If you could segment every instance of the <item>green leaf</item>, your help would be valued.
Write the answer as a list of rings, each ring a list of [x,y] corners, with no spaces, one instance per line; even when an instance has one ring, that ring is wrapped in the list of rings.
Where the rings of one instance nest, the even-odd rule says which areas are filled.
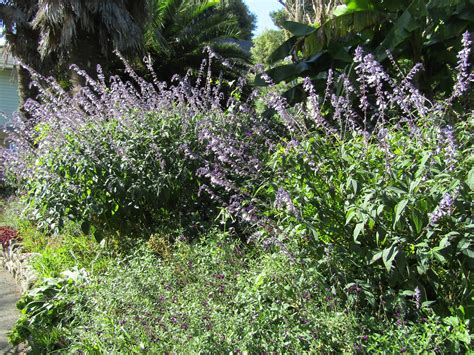
[[[389,186],[388,188],[387,186],[387,190],[391,191],[397,194],[398,195],[406,194],[406,191],[403,190],[397,187],[393,186]]]
[[[348,225],[352,219],[353,219],[356,214],[356,210],[355,208],[351,208],[351,209],[347,211],[346,216],[346,220],[345,225]]]
[[[408,202],[407,198],[403,200],[401,200],[395,207],[395,215],[393,224],[394,228],[396,224],[399,220],[401,216],[401,215],[405,208]]]
[[[333,15],[337,17],[340,16],[349,14],[360,11],[366,11],[375,9],[371,1],[367,0],[349,0],[345,2],[347,3],[346,4],[337,6],[333,12]]]
[[[297,38],[294,36],[284,42],[272,53],[268,59],[269,64],[273,64],[276,62],[285,58],[291,54],[291,52],[297,41]]]
[[[379,260],[382,256],[382,252],[377,252],[379,253],[374,254],[370,262],[370,264],[372,264]]]
[[[360,244],[360,242],[358,242],[358,237],[361,232],[363,233],[364,226],[364,222],[359,222],[355,227],[353,234],[354,241],[356,244]]]
[[[413,223],[414,224],[416,233],[418,234],[422,231],[423,225],[423,217],[417,210],[413,209],[411,215]]]
[[[290,21],[285,21],[282,25],[285,29],[289,31],[292,35],[299,37],[303,37],[308,35],[316,31],[317,29],[316,27],[310,26],[302,23]]]
[[[307,36],[304,40],[304,45],[302,46],[303,52],[305,58],[319,54],[323,50],[324,44],[317,32],[316,32]]]
[[[394,244],[389,248],[387,248],[382,251],[382,259],[387,271],[390,271],[392,267],[393,262],[399,251],[396,245]]]
[[[81,229],[84,234],[89,234],[91,227],[91,225],[89,221],[83,221],[81,225]]]
[[[412,32],[418,29],[424,25],[422,18],[426,16],[427,14],[426,6],[424,0],[414,0],[396,21],[391,29],[386,36],[384,40],[375,51],[377,59],[381,61],[387,57],[386,50],[392,51],[410,38]]]
[[[472,192],[474,189],[474,167],[472,167],[468,174],[468,176],[466,180],[466,182]]]
[[[440,250],[445,249],[445,248],[450,246],[451,244],[449,240],[449,236],[444,236],[446,237],[443,237],[439,243],[439,246]]]
[[[289,81],[295,78],[300,74],[310,69],[310,68],[305,62],[301,62],[297,64],[287,64],[276,67],[269,70],[265,73],[273,80],[274,83],[278,83],[282,81]],[[267,84],[260,74],[256,79],[254,83],[258,86],[266,86]]]

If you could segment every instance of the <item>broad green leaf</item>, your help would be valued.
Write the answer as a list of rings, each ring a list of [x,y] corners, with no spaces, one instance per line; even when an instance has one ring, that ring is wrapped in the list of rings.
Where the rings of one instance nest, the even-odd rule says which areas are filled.
[[[316,31],[317,29],[316,27],[310,26],[302,23],[290,21],[285,21],[282,25],[285,29],[289,31],[292,35],[299,37],[303,37],[308,35]]]
[[[338,17],[346,14],[349,13],[354,12],[348,9],[350,8],[348,6],[344,4],[345,5],[339,5],[335,8],[333,12],[333,16]]]
[[[292,80],[305,71],[309,70],[310,68],[305,62],[301,62],[297,64],[288,64],[279,66],[274,68],[267,71],[267,75],[272,79],[274,83],[279,83],[279,82]],[[257,86],[264,86],[267,84],[260,75],[256,78],[255,82]]]
[[[421,182],[422,180],[422,178],[420,177],[410,183],[409,190],[409,194],[412,194],[416,192],[417,188]]]
[[[291,52],[297,41],[297,38],[294,36],[284,42],[272,53],[268,59],[268,62],[272,64],[289,56]]]
[[[468,249],[464,249],[463,251],[462,249],[462,254],[466,255],[467,256],[472,259],[474,259],[474,250]]]
[[[421,231],[423,227],[423,217],[417,210],[413,209],[411,215],[413,223],[414,224],[416,233],[419,234]]]
[[[421,19],[427,15],[426,6],[424,0],[414,0],[410,5],[397,20],[383,41],[376,50],[376,56],[379,61],[383,60],[387,57],[386,50],[392,51],[402,43],[408,40],[414,30],[418,29],[424,25],[424,20]]]
[[[324,44],[324,43],[318,34],[318,32],[314,32],[306,37],[304,40],[302,48],[304,57],[309,59],[309,57],[317,54],[323,50]]]
[[[338,5],[333,11],[333,15],[334,17],[338,17],[354,13],[355,12],[374,10],[374,7],[371,1],[367,0],[346,0],[346,3],[342,5]]]
[[[428,270],[428,265],[427,265],[423,263],[424,264],[421,264],[417,265],[417,272],[421,275],[425,275]]]
[[[470,248],[471,242],[468,238],[464,238],[460,240],[457,246],[457,249],[461,251],[466,250]]]
[[[328,52],[331,56],[333,59],[343,61],[341,62],[351,63],[353,58],[352,59],[352,55],[349,52],[347,47],[344,47],[337,43],[332,42],[328,44],[327,48]]]
[[[421,177],[424,173],[425,171],[425,167],[427,162],[430,158],[431,157],[431,153],[429,152],[425,152],[423,155],[423,156],[419,163],[419,169],[418,167],[416,174],[415,172],[415,177],[417,178]]]
[[[437,260],[441,263],[444,264],[446,262],[446,258],[439,253],[435,250],[433,250],[432,254],[436,260]]]
[[[397,194],[398,195],[406,194],[406,191],[403,190],[397,187],[393,186],[390,186],[386,189],[393,192]]]
[[[348,225],[352,219],[353,219],[356,214],[356,210],[355,208],[351,208],[353,209],[348,210],[346,214],[346,220],[345,225]]]
[[[471,191],[474,190],[474,166],[469,172],[466,181],[467,184],[471,190]]]
[[[376,214],[378,216],[380,216],[382,213],[385,207],[384,205],[380,205],[377,207]]]
[[[449,236],[444,236],[446,237],[443,237],[439,243],[439,246],[440,250],[444,249],[452,244],[450,243],[449,239]]]
[[[305,93],[301,83],[289,89],[282,95],[287,101],[289,103],[299,102],[303,100]]]

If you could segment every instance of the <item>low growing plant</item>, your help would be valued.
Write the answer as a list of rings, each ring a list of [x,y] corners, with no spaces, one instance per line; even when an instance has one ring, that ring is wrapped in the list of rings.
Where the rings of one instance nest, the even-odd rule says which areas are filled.
[[[23,342],[28,341],[31,351],[41,353],[54,351],[64,346],[65,331],[64,326],[69,321],[66,310],[72,306],[73,294],[79,292],[79,288],[85,284],[88,280],[88,275],[85,269],[76,269],[64,271],[61,275],[55,278],[45,278],[40,285],[23,295],[16,305],[23,312],[19,319],[9,334],[9,340],[12,344],[17,345]]]
[[[372,316],[347,303],[337,295],[336,291],[315,266],[309,263],[293,263],[281,253],[264,253],[237,241],[232,235],[215,232],[203,237],[200,242],[178,242],[170,255],[165,258],[159,257],[146,250],[139,250],[123,260],[111,264],[107,272],[90,278],[88,283],[70,284],[76,289],[47,300],[61,300],[52,309],[62,312],[56,346],[59,351],[108,353],[121,352],[249,352],[253,353],[272,352],[345,352],[349,353],[383,351],[405,352],[466,351],[471,340],[466,323],[462,317],[453,316],[442,319],[428,312],[416,322],[404,320],[388,320],[383,316]],[[37,317],[27,328],[36,327],[30,334],[34,338],[51,324]],[[66,304],[72,307],[59,308]]]

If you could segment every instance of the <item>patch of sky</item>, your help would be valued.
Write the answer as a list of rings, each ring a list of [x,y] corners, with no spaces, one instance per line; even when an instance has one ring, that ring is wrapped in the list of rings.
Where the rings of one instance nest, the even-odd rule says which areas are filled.
[[[282,8],[282,5],[276,0],[245,0],[249,10],[257,16],[257,27],[255,31],[254,30],[254,35],[258,35],[266,29],[276,29],[275,25],[274,25],[270,16],[270,12],[278,10]]]

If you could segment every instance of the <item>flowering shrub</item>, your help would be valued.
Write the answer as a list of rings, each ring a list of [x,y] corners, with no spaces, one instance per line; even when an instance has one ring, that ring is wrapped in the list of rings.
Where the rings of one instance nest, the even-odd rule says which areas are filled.
[[[217,132],[207,140],[209,145],[220,139],[228,143],[228,150],[237,147],[231,160],[239,163],[225,165],[226,157],[209,162],[206,168],[210,179],[209,190],[226,188],[232,192],[225,202],[227,212],[256,231],[251,237],[267,248],[276,247],[295,261],[299,258],[322,261],[322,255],[333,254],[334,264],[320,264],[341,294],[351,299],[355,289],[360,290],[359,301],[376,309],[382,307],[391,314],[416,312],[417,308],[430,305],[444,311],[454,305],[464,304],[472,312],[470,281],[474,254],[472,246],[472,201],[473,181],[471,137],[474,123],[472,113],[460,100],[474,79],[468,61],[471,43],[467,32],[463,38],[464,49],[460,52],[456,83],[452,94],[442,102],[432,102],[419,91],[413,81],[421,66],[417,65],[405,75],[394,61],[399,77],[390,77],[372,55],[358,48],[355,54],[355,81],[343,73],[330,72],[325,94],[318,96],[309,78],[303,83],[309,97],[305,107],[287,108],[284,99],[273,93],[262,99],[274,110],[281,124],[279,141],[263,131],[258,137],[268,140],[271,157],[256,153],[254,149],[241,149],[253,145],[237,137],[237,143]],[[246,176],[234,179],[236,168]],[[413,290],[418,290],[418,299],[414,301]],[[258,162],[253,169],[250,162]]]
[[[224,227],[236,227],[239,236],[270,250],[280,250],[294,263],[317,266],[338,297],[375,312],[386,312],[400,321],[417,319],[422,309],[432,306],[445,313],[449,306],[466,305],[466,312],[472,312],[470,283],[473,257],[471,220],[473,181],[471,136],[474,117],[462,100],[474,78],[468,60],[471,42],[467,33],[463,39],[464,50],[460,53],[456,84],[451,95],[443,102],[432,102],[417,89],[414,79],[422,68],[419,64],[406,74],[393,63],[400,76],[392,78],[374,58],[359,48],[355,53],[355,72],[351,74],[329,72],[326,91],[318,95],[309,78],[303,82],[309,98],[305,105],[288,108],[285,100],[273,91],[261,96],[254,91],[247,102],[238,102],[238,88],[226,103],[210,80],[192,85],[184,78],[171,87],[157,81],[146,83],[127,66],[127,72],[134,80],[133,84],[112,77],[108,86],[99,71],[99,81],[93,80],[79,70],[89,84],[75,97],[68,96],[52,80],[38,78],[50,84],[41,90],[40,102],[29,102],[27,108],[33,117],[34,127],[20,127],[9,165],[26,191],[29,215],[50,228],[60,228],[66,217],[82,221],[86,231],[91,223],[97,229],[128,231],[138,227],[154,229],[177,220],[190,227],[216,216],[212,210],[219,205]],[[272,117],[258,113],[254,108],[262,102],[269,106]],[[263,79],[270,83],[271,79],[262,74]]]
[[[163,82],[148,83],[137,76],[127,64],[127,71],[135,81],[131,83],[122,81],[117,77],[112,77],[108,86],[98,67],[99,79],[94,80],[77,68],[78,73],[86,78],[88,84],[76,97],[65,93],[54,80],[37,77],[35,84],[42,90],[38,102],[29,101],[25,107],[30,114],[35,125],[19,122],[14,139],[17,148],[9,155],[9,169],[15,174],[22,190],[26,192],[27,214],[37,222],[40,227],[55,231],[60,230],[68,218],[81,222],[85,233],[93,226],[96,235],[118,231],[122,233],[128,233],[139,228],[143,230],[152,229],[163,219],[179,221],[191,228],[195,228],[212,213],[204,197],[197,206],[198,181],[194,173],[198,166],[195,160],[188,157],[196,150],[198,123],[206,117],[212,117],[223,113],[218,104],[221,99],[217,91],[210,92],[210,88],[192,87],[185,77],[175,86],[168,87]]]

